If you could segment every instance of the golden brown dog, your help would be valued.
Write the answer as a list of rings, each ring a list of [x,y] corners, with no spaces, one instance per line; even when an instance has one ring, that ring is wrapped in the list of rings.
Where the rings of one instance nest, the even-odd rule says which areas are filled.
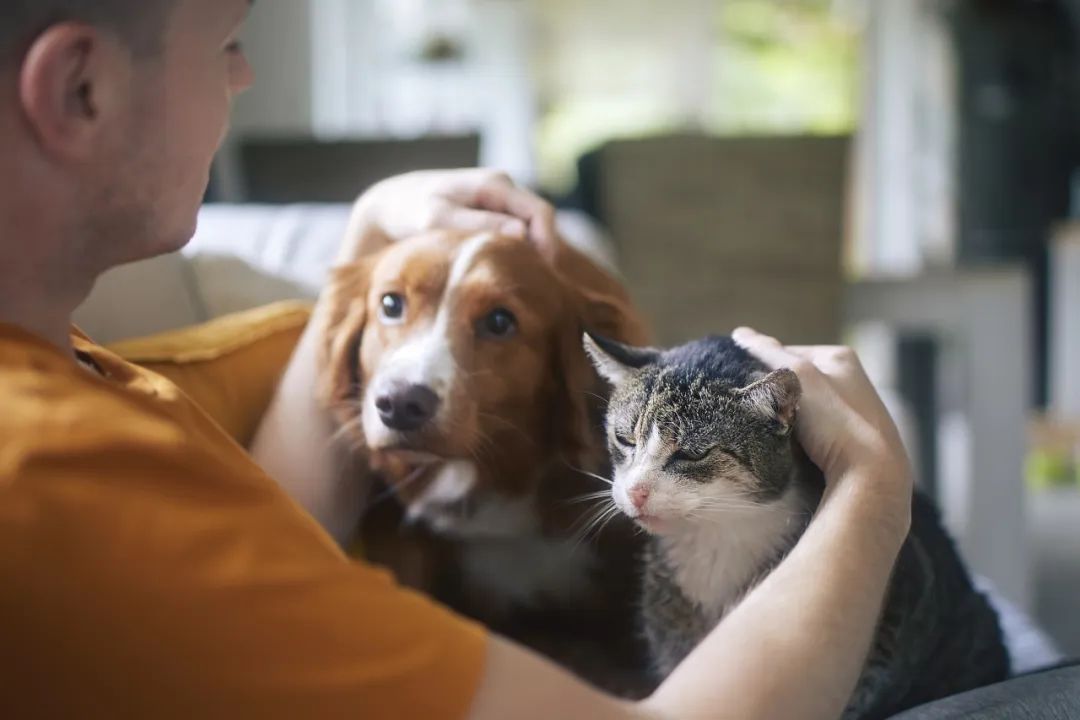
[[[334,273],[329,291],[333,310],[322,372],[322,393],[341,428],[382,482],[365,517],[362,536],[368,558],[389,566],[402,582],[416,586],[459,610],[552,654],[610,686],[598,668],[604,663],[553,638],[594,634],[607,651],[616,652],[633,633],[624,626],[601,638],[619,604],[631,597],[633,538],[616,533],[582,541],[591,508],[574,500],[605,487],[596,474],[607,472],[600,418],[604,388],[584,354],[581,335],[585,329],[635,345],[646,341],[644,327],[619,283],[578,251],[562,243],[548,260],[527,242],[484,234],[433,232],[394,245]],[[385,487],[398,502],[378,502]]]

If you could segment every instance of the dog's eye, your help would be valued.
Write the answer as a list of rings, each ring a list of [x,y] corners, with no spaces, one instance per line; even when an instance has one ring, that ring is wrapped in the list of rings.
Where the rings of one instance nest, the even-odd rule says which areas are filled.
[[[672,455],[672,460],[686,462],[698,462],[703,460],[712,452],[711,448],[698,452],[683,448]]]
[[[404,314],[405,306],[405,300],[400,294],[394,293],[386,293],[381,300],[381,309],[382,317],[387,320],[394,321],[401,320]]]
[[[497,338],[504,338],[510,336],[517,328],[517,319],[511,312],[503,308],[499,308],[491,312],[481,321],[479,329],[481,334],[487,336]]]

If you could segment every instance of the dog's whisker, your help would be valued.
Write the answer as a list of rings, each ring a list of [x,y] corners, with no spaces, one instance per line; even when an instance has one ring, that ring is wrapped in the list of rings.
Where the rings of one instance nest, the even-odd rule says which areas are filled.
[[[362,417],[358,415],[357,416],[341,424],[337,431],[331,436],[328,442],[328,446],[333,446],[339,443],[343,440],[348,439],[355,443],[362,439],[363,435],[362,428]],[[350,448],[355,451],[357,447]]]
[[[479,412],[478,415],[483,418],[492,420],[519,434],[531,444],[535,444],[535,438],[529,433],[512,422],[500,416],[484,412]]]

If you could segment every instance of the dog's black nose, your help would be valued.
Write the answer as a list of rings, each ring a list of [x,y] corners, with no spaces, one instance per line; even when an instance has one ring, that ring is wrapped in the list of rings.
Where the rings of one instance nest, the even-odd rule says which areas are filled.
[[[375,405],[382,421],[388,428],[400,431],[412,431],[417,430],[434,418],[440,401],[434,391],[423,385],[405,385],[392,388],[376,398]]]

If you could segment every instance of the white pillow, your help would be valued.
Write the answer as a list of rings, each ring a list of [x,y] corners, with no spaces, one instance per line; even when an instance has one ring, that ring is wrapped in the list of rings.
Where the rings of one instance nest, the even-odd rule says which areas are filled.
[[[205,206],[200,214],[199,228],[194,239],[183,251],[192,264],[198,292],[207,314],[213,317],[284,299],[313,299],[323,285],[327,272],[334,260],[348,222],[350,206],[343,204],[302,204],[282,206],[221,204]],[[603,266],[615,271],[616,263],[611,244],[594,222],[579,212],[560,212],[557,217],[560,232],[570,242]]]

